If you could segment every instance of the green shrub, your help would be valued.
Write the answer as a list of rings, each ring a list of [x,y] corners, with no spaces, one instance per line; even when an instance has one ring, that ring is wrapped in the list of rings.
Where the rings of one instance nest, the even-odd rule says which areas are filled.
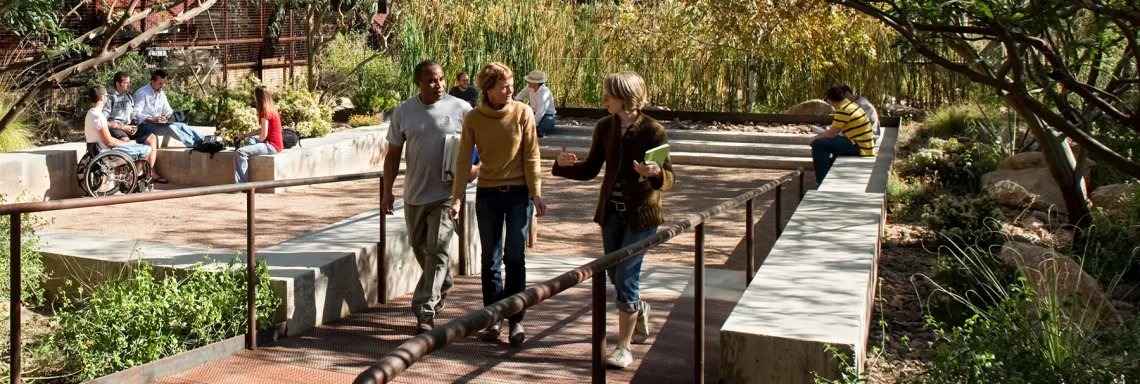
[[[928,325],[935,330],[936,339],[928,353],[925,368],[913,381],[924,383],[1098,383],[1133,382],[1140,378],[1140,355],[1135,354],[1135,348],[1140,342],[1140,318],[1122,327],[1109,330],[1102,334],[1083,328],[1073,320],[1042,309],[1042,305],[1032,289],[1020,285],[1010,287],[1009,295],[996,305],[977,309],[970,318],[961,325],[949,326],[927,316]]]
[[[151,71],[146,68],[146,61],[145,57],[136,51],[132,51],[114,60],[114,65],[101,65],[92,70],[86,78],[85,85],[90,86],[101,85],[105,87],[112,87],[114,74],[120,71],[127,73],[131,80],[129,91],[132,94],[144,85],[149,84]],[[85,107],[80,109],[84,111],[90,108],[89,104]]]
[[[899,162],[896,168],[900,177],[927,180],[947,189],[953,193],[962,195],[978,193],[980,189],[980,179],[986,173],[996,170],[1000,160],[999,155],[993,146],[982,143],[960,141],[956,138],[944,139],[932,138],[927,140],[925,145]]]
[[[400,102],[399,95],[396,91],[380,91],[375,88],[370,87],[363,89],[355,94],[351,100],[355,108],[355,112],[359,114],[375,114],[389,111],[395,108]]]
[[[1140,186],[1132,184],[1133,194],[1128,206],[1120,212],[1106,212],[1099,208],[1092,214],[1092,225],[1075,233],[1073,249],[1079,256],[1079,260],[1087,270],[1109,276],[1119,273],[1128,281],[1140,281],[1140,220]],[[1108,285],[1110,281],[1102,279],[1102,283]]]
[[[303,137],[320,137],[331,131],[332,108],[327,105],[321,103],[317,95],[301,89],[288,88],[276,96],[276,100],[281,116],[283,126],[295,129]]]
[[[216,119],[213,123],[221,133],[222,136],[229,138],[236,134],[245,134],[253,131],[257,129],[259,120],[255,109],[247,104],[233,98],[223,97],[219,103],[217,109]]]
[[[30,148],[34,145],[30,137],[30,129],[24,122],[18,119],[2,132],[0,132],[0,153],[12,152]]]
[[[918,133],[918,136],[928,138],[933,137],[940,138],[961,137],[969,135],[975,130],[978,117],[977,109],[964,105],[947,105],[932,111],[928,117],[923,123]]]
[[[928,206],[933,202],[937,195],[937,187],[915,178],[906,179],[900,178],[896,172],[890,172],[886,190],[891,221],[895,223],[920,223],[923,215],[926,211]]]
[[[23,215],[21,222],[21,288],[21,301],[25,306],[34,307],[42,302],[44,292],[42,285],[47,279],[42,256],[39,252],[40,246],[39,239],[35,232],[45,224],[44,220],[35,216]],[[7,301],[10,296],[11,286],[8,278],[11,274],[10,232],[11,226],[10,215],[4,215],[0,220],[0,249],[0,277],[0,300]],[[5,196],[0,195],[0,205],[6,202]],[[23,200],[18,198],[17,202]]]
[[[386,95],[389,91],[396,92],[406,86],[410,78],[402,75],[399,65],[388,55],[383,55],[373,58],[356,72],[353,72],[359,64],[375,55],[377,51],[368,46],[366,34],[360,33],[339,35],[330,42],[319,58],[321,71],[319,89],[333,96],[351,95],[358,112],[362,112],[361,104],[357,103],[357,95],[361,92],[374,95]],[[379,109],[370,113],[386,111],[388,109]],[[395,99],[400,100],[398,94]],[[328,89],[335,86],[337,89]]]
[[[930,210],[922,215],[922,221],[936,234],[938,243],[944,245],[951,245],[955,243],[986,247],[994,244],[1001,240],[1000,227],[996,219],[1001,217],[997,202],[987,195],[983,194],[970,197],[962,197],[951,195],[945,195],[936,199]]]
[[[246,330],[246,271],[232,263],[194,266],[183,280],[172,274],[161,276],[148,264],[140,263],[132,276],[98,286],[89,297],[65,302],[59,314],[60,332],[50,341],[54,347],[65,351],[70,360],[68,369],[78,380],[89,380],[243,334]],[[257,267],[257,293],[258,329],[266,329],[272,324],[272,315],[282,301],[270,290],[268,270],[263,260]]]
[[[189,110],[193,109],[197,99],[189,92],[182,92],[166,90],[164,92],[168,99],[169,103],[173,111]]]
[[[354,128],[358,127],[379,125],[382,121],[381,117],[377,115],[351,115],[349,121],[349,125]]]

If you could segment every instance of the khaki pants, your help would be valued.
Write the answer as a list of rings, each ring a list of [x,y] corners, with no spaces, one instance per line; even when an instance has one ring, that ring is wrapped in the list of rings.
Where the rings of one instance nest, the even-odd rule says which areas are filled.
[[[409,238],[409,243],[423,272],[415,290],[412,300],[412,310],[416,317],[434,317],[443,306],[442,297],[454,286],[450,265],[450,244],[457,224],[447,215],[450,200],[446,199],[424,205],[415,205],[405,204],[404,211]]]

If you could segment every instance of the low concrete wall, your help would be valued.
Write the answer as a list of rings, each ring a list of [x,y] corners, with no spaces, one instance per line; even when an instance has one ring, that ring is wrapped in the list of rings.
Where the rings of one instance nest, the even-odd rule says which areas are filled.
[[[256,251],[257,259],[266,261],[272,279],[271,286],[275,294],[283,299],[283,304],[273,315],[274,323],[285,322],[287,335],[294,335],[376,304],[380,298],[377,282],[377,246],[379,238],[379,210],[372,210],[284,242]],[[43,231],[41,235],[46,273],[51,277],[46,286],[52,292],[69,278],[93,286],[121,275],[131,262],[142,261],[155,266],[160,273],[177,273],[209,258],[216,261],[229,261],[243,252],[231,250],[186,247],[122,239],[109,239],[55,232]],[[385,269],[385,299],[395,299],[413,291],[422,272],[408,243],[408,237],[403,214],[403,201],[395,202],[396,213],[384,217],[387,227]],[[468,274],[478,270],[480,244],[474,215],[468,215],[468,247],[465,272],[460,270],[458,256],[459,236],[454,236],[452,244],[453,272]],[[465,209],[474,213],[474,188],[470,188]]]
[[[385,137],[388,125],[384,123],[378,126],[364,127],[333,133],[321,138],[303,139],[299,145],[275,155],[257,156],[250,159],[250,180],[255,181],[277,180],[356,173],[380,167],[386,147]],[[10,201],[23,194],[26,199],[56,200],[83,196],[76,177],[76,166],[86,150],[86,144],[76,142],[41,147],[0,155],[0,193]],[[190,187],[230,184],[234,182],[234,150],[226,150],[212,155],[190,150],[171,140],[169,148],[160,148],[155,169],[173,184]],[[213,127],[192,127],[203,134],[213,134]],[[272,193],[277,191],[269,189],[261,192]],[[307,187],[301,186],[286,189],[302,189]]]

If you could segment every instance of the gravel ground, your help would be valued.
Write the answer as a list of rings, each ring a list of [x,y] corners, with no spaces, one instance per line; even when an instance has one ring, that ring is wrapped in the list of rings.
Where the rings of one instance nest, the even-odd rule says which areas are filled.
[[[245,249],[245,194],[225,194],[163,201],[137,203],[110,208],[100,207],[43,213],[42,217],[51,220],[45,229],[90,235],[160,242],[179,245],[233,249]],[[264,248],[378,207],[378,179],[313,186],[305,190],[279,194],[258,194],[257,199],[257,247]],[[531,253],[596,257],[601,255],[599,228],[592,221],[601,176],[587,183],[546,176],[544,180],[544,195],[549,206],[548,215],[539,219],[538,241]],[[787,173],[787,171],[726,168],[678,165],[675,169],[677,180],[674,189],[665,193],[666,224],[680,220],[689,214],[708,208]],[[719,215],[706,226],[706,259],[711,267],[744,269],[744,210],[742,206]],[[693,262],[693,235],[690,231],[649,252],[646,261],[655,264],[691,266]],[[756,245],[758,255],[765,254],[774,240],[772,218],[766,214],[773,197],[769,193],[756,201],[757,234]],[[790,216],[796,202],[796,183],[792,182],[785,194],[784,220]],[[548,175],[553,162],[543,161],[544,175]],[[403,177],[399,177],[394,191],[401,195]],[[805,179],[810,189],[815,185],[809,174]]]

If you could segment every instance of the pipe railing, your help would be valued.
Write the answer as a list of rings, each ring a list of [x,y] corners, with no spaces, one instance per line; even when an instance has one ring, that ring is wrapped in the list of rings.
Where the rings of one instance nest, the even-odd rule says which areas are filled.
[[[725,211],[746,203],[746,233],[748,250],[745,285],[749,284],[755,272],[753,219],[754,199],[767,192],[774,191],[777,204],[781,202],[783,185],[798,177],[801,201],[804,195],[803,168],[795,171],[706,210],[689,216],[686,220],[670,226],[652,236],[617,250],[544,282],[536,284],[522,292],[516,294],[411,338],[357,376],[354,383],[361,384],[388,383],[428,354],[499,322],[503,319],[550,298],[587,280],[592,278],[592,383],[604,383],[606,371],[604,366],[605,334],[606,283],[603,271],[655,246],[665,243],[691,228],[695,227],[694,304],[695,308],[694,337],[694,382],[703,383],[705,374],[704,360],[705,304],[704,279],[704,224],[711,218]],[[774,211],[777,232],[782,231],[782,208],[776,204]]]
[[[22,215],[41,212],[116,205],[142,202],[167,200],[226,193],[246,192],[247,247],[246,270],[247,277],[248,327],[245,341],[247,349],[256,350],[256,272],[255,241],[256,237],[255,216],[255,203],[256,191],[260,189],[311,185],[379,178],[383,184],[383,172],[368,172],[355,174],[233,184],[94,198],[77,198],[39,202],[17,203],[0,205],[0,216],[10,215],[11,266],[10,287],[10,383],[22,383],[21,310],[21,233]],[[386,232],[386,219],[381,206],[377,262],[379,301],[385,302],[386,293],[383,278],[385,274]],[[379,201],[383,201],[385,188],[381,184]],[[461,238],[461,248],[465,241]]]

